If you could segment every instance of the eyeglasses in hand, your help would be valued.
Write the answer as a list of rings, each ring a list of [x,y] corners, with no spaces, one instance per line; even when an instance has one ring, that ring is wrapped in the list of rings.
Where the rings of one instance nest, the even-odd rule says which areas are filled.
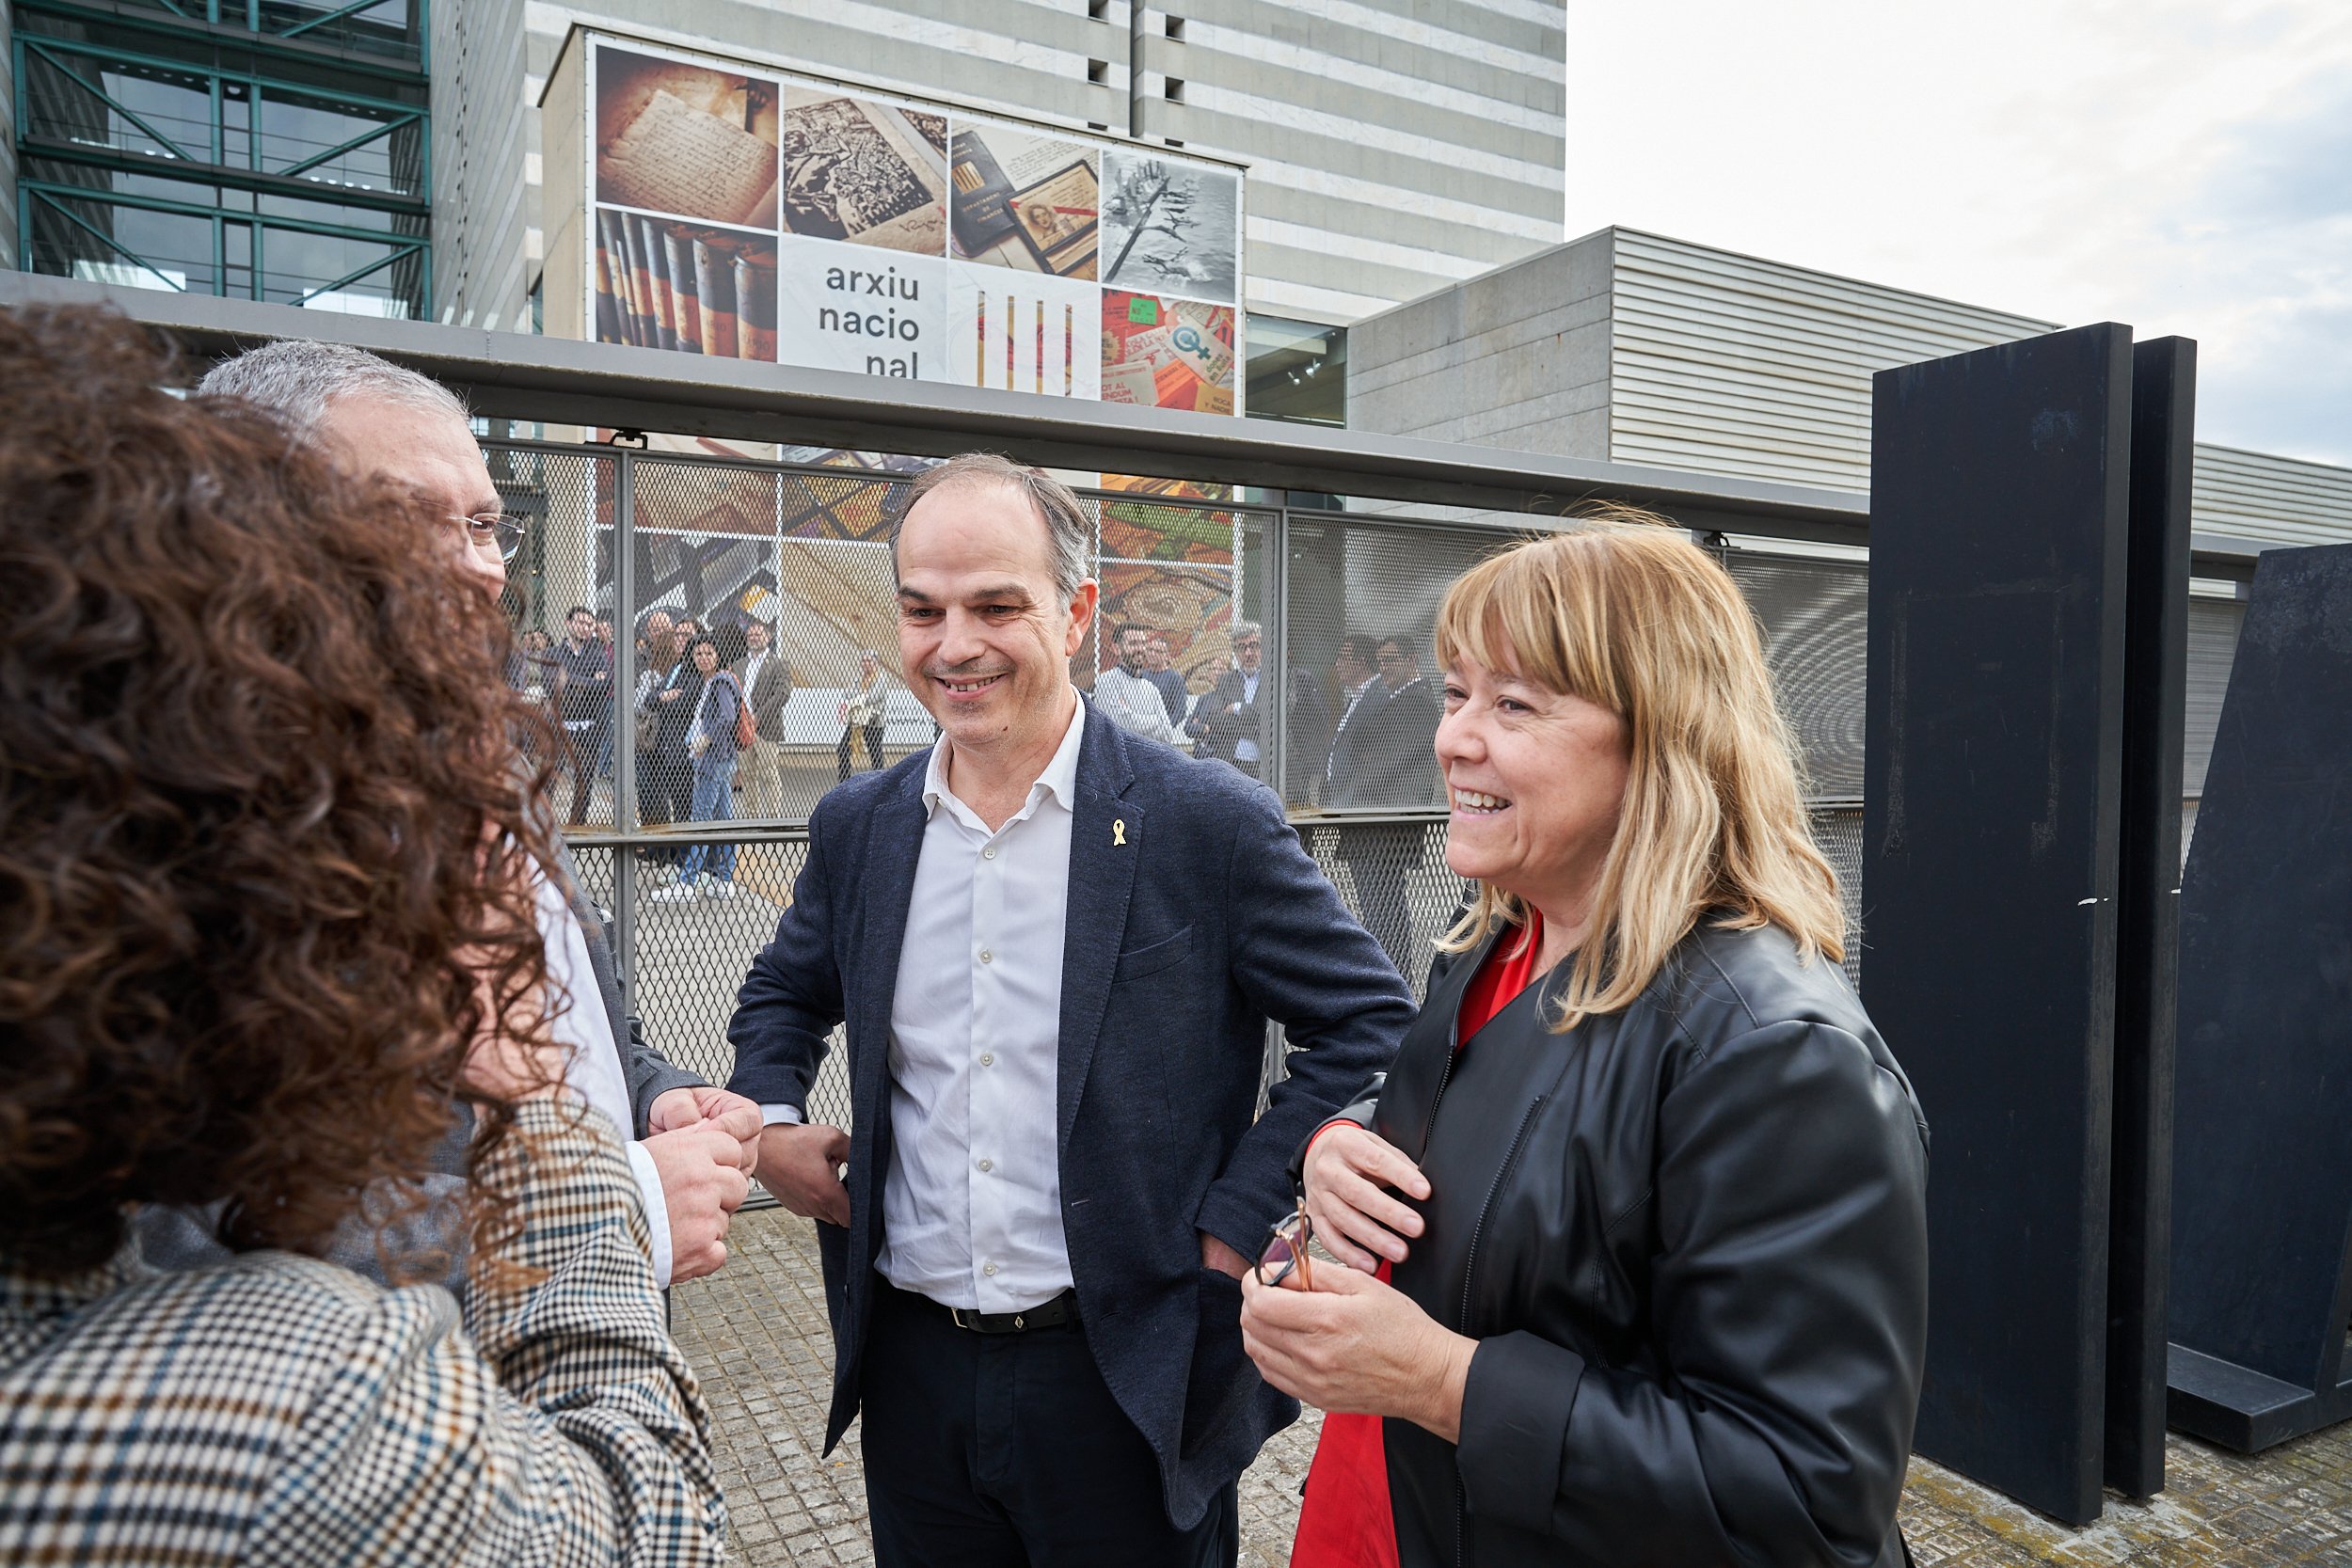
[[[1269,1241],[1254,1268],[1261,1285],[1278,1286],[1295,1271],[1306,1288],[1312,1289],[1309,1250],[1313,1238],[1311,1224],[1302,1196],[1295,1214],[1271,1225]]]

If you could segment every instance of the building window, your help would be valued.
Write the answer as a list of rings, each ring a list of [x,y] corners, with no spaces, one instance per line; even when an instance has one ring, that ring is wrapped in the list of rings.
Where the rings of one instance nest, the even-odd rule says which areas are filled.
[[[1251,313],[1247,324],[1246,411],[1250,417],[1343,427],[1346,422],[1346,328]]]
[[[1108,23],[1109,15],[1109,0],[1088,0],[1088,15],[1090,20]]]
[[[1185,83],[1184,79],[1167,76],[1164,80],[1164,97],[1168,103],[1183,103],[1185,99]]]
[[[1184,39],[1185,20],[1173,15],[1164,15],[1164,35],[1170,40],[1181,41]]]
[[[421,0],[387,0],[361,12],[199,0],[177,7],[126,5],[102,33],[60,0],[19,0],[13,52],[22,264],[33,272],[407,319],[422,317],[430,295],[427,85],[419,63],[424,20]],[[351,68],[316,47],[323,43],[388,62]]]
[[[1092,85],[1104,86],[1108,85],[1108,62],[1101,60],[1089,59],[1087,66],[1087,80]]]

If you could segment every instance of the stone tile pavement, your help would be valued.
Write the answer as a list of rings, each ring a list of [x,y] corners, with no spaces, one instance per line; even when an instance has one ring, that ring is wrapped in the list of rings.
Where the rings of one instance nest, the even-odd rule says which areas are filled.
[[[739,1215],[730,1237],[731,1260],[720,1274],[674,1291],[675,1331],[689,1360],[701,1373],[712,1413],[718,1466],[733,1517],[738,1560],[754,1567],[845,1568],[870,1563],[857,1428],[829,1458],[820,1457],[832,1356],[813,1229],[806,1222],[772,1208]],[[1914,1461],[1901,1518],[1921,1568],[2344,1568],[2352,1563],[2352,1422],[2248,1459],[2175,1435],[2169,1443],[2169,1489],[2145,1506],[2110,1496],[2105,1518],[2085,1529],[2068,1529],[1926,1461]],[[1316,1428],[1314,1413],[1269,1445],[1241,1484],[1242,1562],[1248,1568],[1284,1565]]]

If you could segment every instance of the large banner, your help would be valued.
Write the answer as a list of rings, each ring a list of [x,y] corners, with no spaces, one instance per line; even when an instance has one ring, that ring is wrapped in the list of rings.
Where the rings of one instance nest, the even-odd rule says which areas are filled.
[[[896,377],[1226,414],[1242,413],[1242,176],[1231,166],[829,84],[785,71],[588,34],[585,319],[598,341]]]

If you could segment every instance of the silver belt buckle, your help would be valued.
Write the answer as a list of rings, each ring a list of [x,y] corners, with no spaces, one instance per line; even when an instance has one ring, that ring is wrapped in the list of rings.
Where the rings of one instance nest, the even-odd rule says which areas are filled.
[[[960,1328],[971,1331],[977,1331],[974,1324],[964,1322],[964,1309],[950,1307],[950,1311],[953,1323]]]

